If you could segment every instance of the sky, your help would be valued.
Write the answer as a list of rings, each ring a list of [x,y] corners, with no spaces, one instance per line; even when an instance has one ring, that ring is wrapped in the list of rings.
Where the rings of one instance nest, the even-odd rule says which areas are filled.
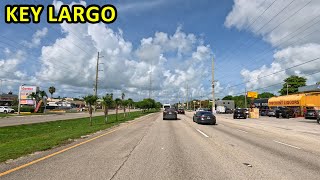
[[[320,0],[201,0],[197,1],[173,0],[101,1],[85,1],[53,0],[49,1],[29,0],[28,4],[40,4],[47,5],[52,4],[58,9],[63,4],[71,5],[80,4],[87,6],[91,4],[112,4],[118,9],[118,16],[115,22],[111,24],[48,24],[43,15],[39,24],[6,24],[4,20],[4,13],[0,13],[0,88],[1,92],[18,92],[18,86],[22,84],[37,85],[42,89],[48,91],[48,87],[55,86],[57,90],[54,96],[69,97],[81,97],[93,93],[95,78],[97,54],[100,53],[98,93],[101,97],[107,93],[112,93],[117,97],[123,92],[129,97],[137,101],[148,97],[151,91],[151,97],[163,103],[171,103],[188,99],[204,99],[211,98],[211,64],[213,57],[215,64],[214,72],[215,78],[215,97],[221,98],[227,95],[239,95],[244,94],[245,90],[252,91],[277,93],[284,79],[291,75],[305,76],[308,80],[306,84],[313,84],[320,81],[319,59],[320,55],[320,39],[318,35],[320,16]],[[26,4],[24,0],[3,0],[1,4],[3,11],[6,4]]]

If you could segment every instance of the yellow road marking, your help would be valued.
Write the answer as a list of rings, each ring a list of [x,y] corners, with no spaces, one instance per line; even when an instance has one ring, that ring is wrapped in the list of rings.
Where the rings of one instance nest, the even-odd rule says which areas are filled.
[[[139,120],[130,122],[126,125],[107,132],[98,136],[85,141],[69,147],[56,152],[43,157],[30,162],[17,167],[6,171],[1,173],[0,172],[0,177],[4,176],[5,175],[9,174],[13,172],[24,168],[39,162],[54,156],[62,153],[69,150],[79,146],[87,143],[104,136],[112,133],[123,128],[133,124],[141,121],[145,119],[143,119]],[[146,117],[145,115],[144,117]]]

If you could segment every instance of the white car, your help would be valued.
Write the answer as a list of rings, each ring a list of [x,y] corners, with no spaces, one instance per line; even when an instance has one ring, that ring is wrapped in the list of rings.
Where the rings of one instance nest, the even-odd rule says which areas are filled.
[[[14,113],[15,111],[15,110],[6,106],[0,106],[0,113]]]

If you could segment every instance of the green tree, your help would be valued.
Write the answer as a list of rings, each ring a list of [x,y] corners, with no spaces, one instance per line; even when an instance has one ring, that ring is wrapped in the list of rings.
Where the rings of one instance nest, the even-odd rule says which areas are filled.
[[[56,92],[56,88],[53,86],[51,86],[51,88],[50,86],[48,90],[51,95],[51,99],[52,101],[53,94]]]
[[[116,120],[118,120],[118,112],[119,106],[121,103],[121,99],[120,98],[116,98],[114,102],[116,107]]]
[[[130,97],[127,101],[129,114],[130,117],[130,109],[132,109],[133,104],[134,106],[134,102]]]
[[[270,98],[275,96],[275,95],[269,92],[264,92],[260,94],[259,93],[258,98]]]
[[[221,100],[233,100],[233,97],[230,95],[226,96]]]
[[[93,105],[97,102],[98,98],[97,96],[93,95],[90,95],[86,96],[83,98],[86,103],[87,103],[89,111],[88,110],[90,117],[90,124],[92,127],[92,105]]]
[[[46,92],[44,91],[39,91],[39,95],[43,101],[44,107],[44,109],[43,113],[47,112],[46,111],[46,103],[45,101],[44,103],[45,100],[44,99],[44,97],[48,97]]]
[[[110,94],[106,94],[106,96],[102,97],[102,104],[104,107],[104,113],[105,119],[105,123],[107,123],[107,119],[108,113],[109,108],[112,106],[113,102],[113,96]]]
[[[307,79],[303,77],[293,75],[285,79],[284,82],[283,86],[279,91],[280,94],[283,95],[289,94],[293,94],[298,92],[298,88],[304,86],[306,86],[306,83]]]

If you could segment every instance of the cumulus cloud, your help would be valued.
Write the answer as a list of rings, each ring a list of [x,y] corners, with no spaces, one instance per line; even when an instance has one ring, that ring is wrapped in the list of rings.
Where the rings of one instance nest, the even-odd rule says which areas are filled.
[[[45,28],[40,29],[42,30],[38,30],[33,34],[31,42],[25,41],[22,42],[22,44],[30,48],[33,48],[39,46],[41,44],[41,40],[47,35],[48,31],[49,30],[45,27]]]
[[[202,39],[191,33],[187,33],[183,32],[182,27],[178,26],[176,32],[169,34],[165,32],[156,32],[153,36],[143,38],[135,48],[132,43],[124,38],[125,31],[119,30],[116,31],[102,24],[68,24],[64,23],[60,25],[63,32],[63,37],[56,39],[54,43],[50,45],[42,47],[41,55],[40,59],[42,63],[41,70],[35,75],[39,79],[44,80],[65,86],[66,89],[73,89],[70,87],[76,87],[85,93],[91,93],[95,79],[97,52],[100,52],[99,77],[99,94],[102,95],[106,92],[112,92],[118,96],[122,92],[128,93],[128,97],[136,99],[148,97],[148,92],[150,88],[150,77],[151,83],[152,97],[162,101],[174,101],[178,96],[185,97],[187,92],[186,85],[188,84],[189,95],[200,90],[204,94],[211,91],[210,85],[207,87],[200,77],[207,76],[210,71],[211,66],[207,65],[212,55],[212,52],[209,45],[204,45]],[[54,1],[57,6],[61,5],[60,1]],[[170,96],[167,94],[162,92],[170,92]]]
[[[226,18],[225,22],[225,26],[229,28],[235,27],[236,29],[252,32],[254,35],[259,36],[265,41],[269,43],[276,49],[273,56],[274,60],[270,65],[264,65],[258,69],[252,70],[244,69],[240,72],[248,89],[257,89],[274,91],[278,87],[273,85],[280,83],[287,77],[291,75],[296,75],[305,76],[309,79],[308,83],[313,83],[320,79],[319,74],[316,74],[318,61],[307,62],[320,56],[319,50],[320,46],[320,39],[317,32],[318,26],[317,24],[319,15],[320,2],[307,0],[297,1],[286,0],[282,1],[277,1],[269,0],[265,1],[259,0],[250,1],[244,0],[235,0],[233,8]],[[263,87],[271,87],[267,89],[263,89]],[[269,6],[271,7],[266,10]]]

